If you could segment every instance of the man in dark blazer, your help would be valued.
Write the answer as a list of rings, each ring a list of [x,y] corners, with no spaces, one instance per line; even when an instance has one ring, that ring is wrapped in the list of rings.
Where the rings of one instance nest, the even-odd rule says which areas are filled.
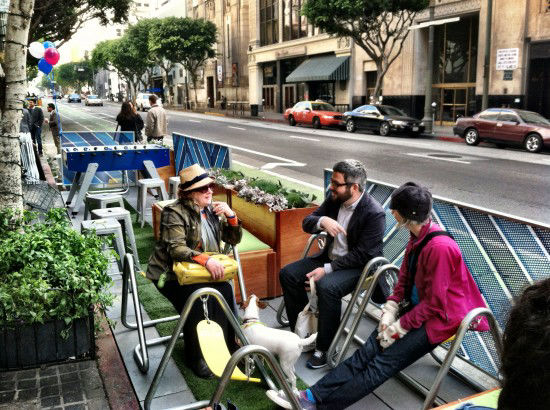
[[[341,314],[341,298],[353,291],[364,267],[369,260],[383,254],[383,237],[385,226],[385,213],[381,205],[365,191],[367,176],[366,168],[360,161],[349,159],[334,164],[330,187],[330,195],[317,210],[305,218],[302,225],[305,232],[312,233],[323,231],[328,233],[327,244],[319,255],[305,258],[285,266],[280,272],[280,280],[291,330],[294,331],[298,314],[304,308],[308,301],[305,285],[312,277],[315,281],[318,298],[318,334],[315,352],[307,363],[308,367],[315,369],[326,366],[327,360],[326,353],[339,326]]]

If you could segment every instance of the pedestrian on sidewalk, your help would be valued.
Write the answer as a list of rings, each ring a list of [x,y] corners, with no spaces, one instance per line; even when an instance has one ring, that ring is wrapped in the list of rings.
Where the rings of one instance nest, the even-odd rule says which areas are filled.
[[[55,109],[55,105],[52,103],[48,103],[47,109],[50,114],[48,119],[44,121],[49,125],[49,126],[55,146],[56,146],[57,154],[61,154],[60,138],[59,133],[59,127],[57,119],[57,114]]]
[[[120,131],[129,131],[134,132],[135,138],[135,142],[142,142],[143,138],[142,135],[142,131],[144,127],[144,123],[141,117],[137,112],[135,108],[132,103],[127,101],[122,103],[120,111],[116,118],[117,126],[117,131],[120,126]]]
[[[29,110],[26,108],[25,103],[23,103],[22,114],[22,119],[21,119],[19,132],[22,133],[30,133],[32,128],[31,118]]]
[[[145,133],[148,143],[162,143],[164,136],[168,135],[167,126],[167,119],[165,110],[157,104],[158,97],[151,93],[149,100],[151,107],[147,113],[145,129]]]
[[[44,121],[44,115],[41,107],[36,106],[36,102],[33,100],[29,100],[29,110],[31,118],[31,135],[33,143],[37,145],[39,155],[43,155],[42,142],[41,135],[42,125]]]
[[[392,193],[389,207],[400,228],[406,228],[410,235],[396,285],[392,294],[382,309],[382,316],[378,326],[363,345],[349,358],[340,364],[307,390],[300,392],[297,398],[304,409],[327,408],[333,410],[344,409],[366,396],[400,371],[416,361],[456,333],[464,317],[473,309],[486,305],[465,263],[457,243],[431,219],[432,195],[427,189],[409,181]],[[488,331],[487,320],[479,318],[471,324],[470,330]],[[282,406],[288,406],[279,392],[277,398]]]

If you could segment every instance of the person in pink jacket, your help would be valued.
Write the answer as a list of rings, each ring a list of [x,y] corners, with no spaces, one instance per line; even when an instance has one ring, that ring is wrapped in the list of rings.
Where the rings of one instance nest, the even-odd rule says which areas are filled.
[[[432,195],[427,189],[412,182],[407,182],[392,193],[390,208],[399,226],[410,230],[410,240],[407,244],[396,287],[383,308],[380,323],[367,340],[352,356],[343,362],[308,389],[299,393],[298,400],[304,409],[328,408],[333,409],[344,409],[370,393],[387,380],[432,350],[439,344],[455,334],[462,320],[470,310],[486,305],[464,261],[457,243],[431,219]],[[488,322],[484,319],[473,324],[472,329],[483,331],[488,330]]]

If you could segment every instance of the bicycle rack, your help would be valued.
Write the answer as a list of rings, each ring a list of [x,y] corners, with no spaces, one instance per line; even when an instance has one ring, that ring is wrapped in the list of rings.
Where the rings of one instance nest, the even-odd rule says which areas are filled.
[[[170,336],[160,337],[146,341],[144,328],[155,326],[156,324],[179,320],[180,315],[171,316],[154,320],[144,321],[142,315],[137,288],[133,258],[131,254],[127,253],[124,260],[123,273],[123,282],[121,312],[121,322],[127,328],[133,330],[138,330],[139,343],[134,349],[133,357],[139,369],[143,373],[147,373],[149,366],[149,358],[147,348],[161,344],[170,339]],[[238,265],[238,269],[237,274],[241,296],[245,301],[247,297],[241,266],[240,256],[236,246],[231,246],[234,257]],[[136,322],[129,322],[127,317],[128,305],[128,299],[130,292],[132,295]],[[183,333],[179,336],[183,337]]]
[[[248,345],[240,348],[232,355],[224,370],[214,394],[210,400],[199,401],[188,405],[173,408],[170,410],[186,410],[201,409],[207,407],[213,408],[214,404],[219,403],[232,373],[238,362],[242,360],[246,357],[253,354],[261,356],[267,361],[274,372],[276,378],[280,383],[294,410],[301,410],[301,407],[287,382],[279,365],[272,353],[264,347],[256,345]],[[147,410],[150,408],[151,402],[157,386],[152,384],[144,402],[144,408]],[[156,383],[154,378],[153,383]]]
[[[352,338],[357,342],[363,344],[364,340],[357,336],[355,333],[368,303],[377,284],[380,276],[386,272],[378,265],[390,263],[383,257],[375,257],[368,262],[363,271],[342,318],[340,324],[327,353],[329,364],[332,368],[336,367],[341,361],[348,349]],[[365,291],[357,311],[350,328],[345,328],[353,310],[354,306],[357,302],[363,290]],[[338,343],[345,332],[347,335],[341,350],[337,352]],[[371,277],[370,273],[374,267],[378,267],[375,272]],[[367,280],[371,281],[364,290],[364,285]]]
[[[158,367],[144,402],[144,408],[149,409],[155,393],[175,347],[194,302],[202,296],[207,295],[213,296],[218,302],[233,328],[237,336],[244,346],[234,354],[226,366],[220,382],[224,381],[225,383],[220,391],[220,384],[214,396],[219,398],[233,370],[240,358],[235,358],[235,354],[241,351],[246,347],[256,349],[262,349],[263,356],[268,355],[268,360],[272,366],[275,361],[273,357],[266,349],[259,346],[251,346],[243,332],[238,322],[226,301],[223,297],[220,292],[212,288],[205,287],[197,290],[191,294],[184,307],[172,336],[156,339],[150,343],[147,341],[147,346],[162,343],[155,341],[169,339],[169,343],[164,353],[161,361]],[[277,390],[275,385],[269,376],[259,358],[255,356],[254,359],[256,365],[270,389]],[[292,399],[294,397],[288,384],[282,375],[281,367],[274,367],[278,381],[281,382],[286,394]],[[245,349],[246,354],[254,353]],[[190,407],[180,407],[183,408],[202,408],[201,407]],[[296,401],[296,409],[300,409]]]

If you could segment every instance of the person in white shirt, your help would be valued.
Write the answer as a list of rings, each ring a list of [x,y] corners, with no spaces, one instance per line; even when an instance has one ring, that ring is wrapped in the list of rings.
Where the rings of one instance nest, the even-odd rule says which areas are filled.
[[[341,314],[341,298],[353,291],[364,267],[369,260],[382,254],[385,223],[385,213],[380,204],[365,191],[367,176],[366,168],[360,161],[349,159],[335,163],[329,189],[330,194],[320,207],[304,219],[302,226],[304,231],[312,234],[325,230],[328,234],[327,244],[319,255],[302,259],[282,268],[279,275],[290,327],[293,332],[298,314],[304,308],[308,301],[305,285],[311,277],[315,281],[318,298],[318,334],[315,352],[307,363],[308,367],[315,369],[326,366],[327,360],[326,353],[339,326]]]

